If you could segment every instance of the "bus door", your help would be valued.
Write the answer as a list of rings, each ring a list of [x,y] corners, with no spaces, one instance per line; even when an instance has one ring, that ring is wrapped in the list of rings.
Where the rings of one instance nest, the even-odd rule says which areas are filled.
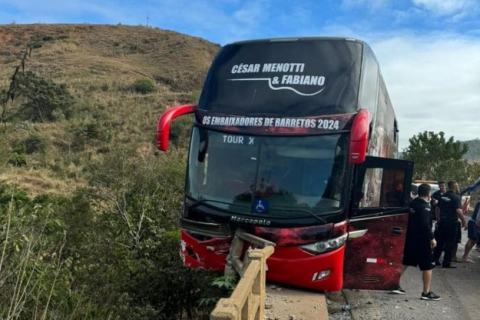
[[[407,225],[413,168],[413,162],[394,159],[371,157],[367,157],[365,162],[357,166],[355,171],[353,191],[353,199],[349,217],[348,232],[349,236],[346,247],[344,267],[344,288],[375,290],[390,290],[398,288],[401,271],[401,265]]]

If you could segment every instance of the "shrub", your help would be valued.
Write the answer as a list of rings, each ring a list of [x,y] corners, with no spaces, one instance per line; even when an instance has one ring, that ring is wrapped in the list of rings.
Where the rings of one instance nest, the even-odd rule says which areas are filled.
[[[46,146],[46,142],[45,138],[38,133],[36,132],[32,132],[26,139],[22,141],[22,143],[25,147],[25,152],[27,155],[30,154],[37,152],[41,152],[45,150]]]
[[[136,93],[144,94],[151,93],[155,91],[155,86],[151,79],[139,79],[134,82],[132,86],[133,91],[138,92]]]
[[[29,47],[33,49],[37,49],[43,47],[43,46],[44,45],[39,42],[34,42],[30,44]]]
[[[58,117],[62,115],[68,118],[72,115],[72,109],[74,101],[73,97],[64,84],[59,85],[50,80],[41,77],[29,71],[21,74],[18,78],[19,94],[26,99],[21,106],[22,110],[19,117],[23,120],[36,121],[36,122],[53,121]]]
[[[17,186],[12,186],[7,184],[3,182],[0,182],[0,208],[5,205],[7,205],[12,201],[17,204],[25,203],[29,202],[28,194],[27,194],[26,190],[15,187]]]
[[[129,44],[128,47],[128,49],[130,53],[134,53],[137,52],[138,48],[139,47],[135,44]]]
[[[13,150],[9,160],[8,159],[8,164],[10,164],[17,167],[26,166],[27,164],[25,154],[25,146],[21,145],[17,145]]]
[[[99,121],[96,120],[90,117],[87,117],[73,125],[69,131],[72,136],[72,143],[71,147],[75,150],[84,150],[87,145],[91,144],[96,141],[100,140],[106,142],[110,141],[111,138],[110,133],[104,125],[100,125]]]

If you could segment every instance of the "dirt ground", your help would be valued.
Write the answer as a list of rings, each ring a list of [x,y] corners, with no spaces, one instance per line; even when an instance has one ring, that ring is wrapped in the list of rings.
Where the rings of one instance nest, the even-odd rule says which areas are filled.
[[[408,268],[401,280],[401,286],[406,291],[406,295],[397,295],[382,291],[345,290],[341,292],[326,294],[330,319],[337,320],[412,320],[416,319],[429,320],[480,320],[480,309],[478,304],[480,297],[480,252],[473,249],[470,255],[475,263],[456,263],[457,269],[443,269],[439,267],[433,270],[432,291],[443,298],[439,301],[425,301],[420,299],[422,288],[421,271],[415,268]],[[463,250],[467,237],[464,231],[463,241],[458,250],[458,257],[463,256]]]
[[[319,319],[342,320],[474,320],[480,319],[480,309],[478,303],[480,296],[480,252],[473,249],[470,256],[474,259],[475,263],[457,263],[457,269],[448,269],[436,268],[433,273],[432,290],[443,298],[439,301],[425,301],[420,299],[422,287],[421,272],[414,268],[408,268],[401,280],[401,284],[407,295],[398,295],[383,291],[347,290],[323,294],[318,292],[298,289],[276,284],[267,284],[266,313],[265,320],[315,320]],[[467,237],[463,234],[463,243],[459,245],[458,256],[463,255],[463,250]]]
[[[266,311],[266,320],[327,320],[328,318],[327,308],[324,294],[318,292],[292,288],[275,284],[267,284]]]

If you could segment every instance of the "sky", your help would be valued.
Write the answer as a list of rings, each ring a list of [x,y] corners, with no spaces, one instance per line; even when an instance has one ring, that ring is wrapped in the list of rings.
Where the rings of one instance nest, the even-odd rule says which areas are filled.
[[[353,37],[367,42],[372,48],[378,59],[400,125],[400,150],[408,146],[408,139],[419,132],[428,131],[444,131],[446,135],[462,141],[480,138],[480,0],[258,0],[102,0],[0,0],[0,24],[51,23],[73,23],[147,25],[200,37],[221,45],[240,40],[280,37],[320,36]]]

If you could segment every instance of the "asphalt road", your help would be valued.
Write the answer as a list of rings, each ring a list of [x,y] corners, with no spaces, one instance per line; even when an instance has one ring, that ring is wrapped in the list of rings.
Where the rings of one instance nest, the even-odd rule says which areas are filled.
[[[421,271],[414,268],[408,268],[401,280],[401,286],[406,291],[406,295],[397,295],[379,291],[366,291],[344,290],[342,294],[327,295],[331,319],[375,320],[379,319],[386,320],[408,320],[413,319],[430,320],[480,320],[480,252],[474,248],[470,255],[476,263],[456,263],[458,269],[443,269],[439,267],[433,270],[432,291],[441,296],[443,300],[437,301],[425,301],[420,299],[422,288]],[[458,257],[462,256],[465,242],[467,238],[464,233],[462,243],[459,247]]]

